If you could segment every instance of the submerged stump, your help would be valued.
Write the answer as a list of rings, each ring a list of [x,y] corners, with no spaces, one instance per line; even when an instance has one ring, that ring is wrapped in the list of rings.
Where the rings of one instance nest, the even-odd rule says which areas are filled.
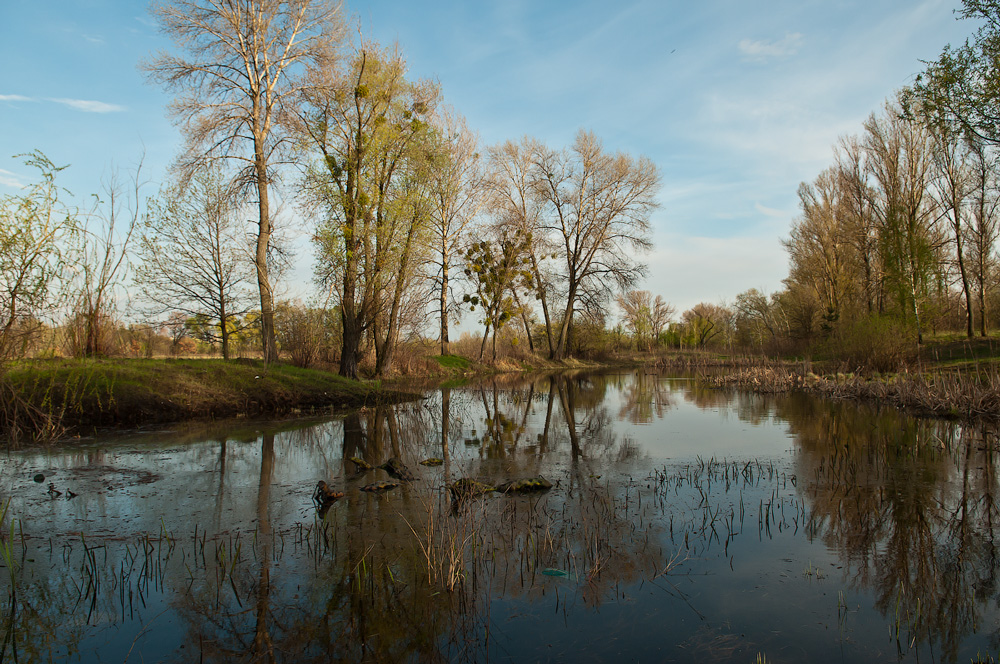
[[[382,481],[377,481],[360,488],[361,491],[373,493],[385,492],[400,486],[399,482],[380,480]]]
[[[411,482],[415,480],[415,477],[405,464],[397,457],[392,457],[378,467],[384,470],[391,476],[402,481]]]
[[[525,493],[547,491],[553,487],[552,483],[543,477],[539,476],[531,478],[524,478],[501,484],[497,486],[497,490],[504,493]]]
[[[497,487],[469,478],[461,478],[447,486],[453,499],[457,501],[468,498],[478,496],[497,491]]]

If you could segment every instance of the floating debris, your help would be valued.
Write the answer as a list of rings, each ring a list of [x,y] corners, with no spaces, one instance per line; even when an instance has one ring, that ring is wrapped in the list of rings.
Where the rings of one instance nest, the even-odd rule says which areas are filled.
[[[506,493],[512,492],[519,493],[525,493],[542,491],[546,491],[552,488],[553,484],[543,477],[539,476],[537,477],[520,479],[501,484],[497,488],[498,491]]]
[[[34,475],[33,479],[35,483],[40,483],[44,482],[45,477],[43,473],[39,473],[35,475]]]
[[[53,498],[55,498],[63,494],[62,492],[57,490],[54,486],[54,483],[50,483],[48,487],[47,493]]]
[[[497,491],[497,487],[469,478],[461,478],[447,486],[452,495],[453,499],[459,500],[485,494],[491,492]]]
[[[374,482],[363,487],[359,490],[369,492],[384,492],[399,487],[401,483],[392,481],[383,480]]]
[[[357,456],[352,456],[348,460],[354,463],[357,467],[357,471],[360,472],[365,470],[369,470],[373,468],[369,463]]]
[[[547,568],[542,571],[542,575],[557,577],[568,577],[569,573],[563,570],[556,569],[552,568]]]
[[[314,502],[318,504],[329,504],[341,498],[345,495],[343,492],[336,491],[322,480],[319,481],[312,497]]]
[[[378,467],[384,470],[391,476],[404,481],[410,482],[415,480],[415,476],[398,457],[392,457]]]
[[[420,465],[429,466],[440,466],[445,462],[439,458],[428,458],[418,462]]]

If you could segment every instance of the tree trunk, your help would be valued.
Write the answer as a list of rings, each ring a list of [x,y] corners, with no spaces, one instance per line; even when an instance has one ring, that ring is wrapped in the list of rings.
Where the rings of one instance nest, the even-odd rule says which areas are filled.
[[[255,141],[255,158],[256,186],[258,194],[259,222],[254,262],[256,269],[261,305],[261,335],[263,356],[266,363],[277,361],[278,357],[274,325],[273,298],[267,261],[267,255],[272,229],[269,217],[268,184],[265,159],[263,153],[263,147],[259,141]]]
[[[444,253],[442,253],[443,258],[442,263],[442,279],[440,299],[440,351],[441,355],[448,355],[450,350],[449,346],[448,303],[448,279],[449,265]]]

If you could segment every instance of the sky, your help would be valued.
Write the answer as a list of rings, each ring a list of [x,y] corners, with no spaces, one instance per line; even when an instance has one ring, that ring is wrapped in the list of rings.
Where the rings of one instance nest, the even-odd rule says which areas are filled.
[[[640,258],[650,266],[642,287],[662,296],[681,312],[702,301],[732,303],[737,294],[753,287],[768,293],[780,289],[789,265],[781,244],[798,212],[797,187],[831,165],[837,138],[861,132],[864,120],[939,55],[945,44],[961,44],[975,26],[955,17],[960,0],[741,0],[620,0],[616,3],[587,0],[503,0],[496,2],[393,0],[353,0],[343,10],[361,33],[384,44],[398,43],[412,77],[438,80],[446,102],[462,113],[485,145],[530,135],[557,149],[569,145],[580,128],[595,132],[607,150],[647,156],[661,169],[662,186],[652,220],[654,251]],[[155,195],[181,145],[180,133],[166,113],[171,96],[147,80],[138,65],[157,51],[175,48],[158,30],[144,3],[132,0],[5,0],[0,5],[0,193],[15,194],[36,176],[16,155],[39,149],[58,165],[70,165],[58,178],[83,208],[114,172],[129,174],[141,160],[146,194]],[[297,254],[285,293],[306,295],[312,259],[304,227],[293,233]]]

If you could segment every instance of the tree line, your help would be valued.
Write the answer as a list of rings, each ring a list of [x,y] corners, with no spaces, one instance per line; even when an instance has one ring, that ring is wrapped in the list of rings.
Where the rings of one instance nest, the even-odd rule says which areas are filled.
[[[291,259],[286,241],[288,209],[306,221],[316,255],[317,304],[300,312],[307,318],[338,338],[339,373],[356,378],[362,357],[374,356],[374,374],[388,373],[402,337],[427,331],[427,318],[434,317],[442,355],[450,351],[450,328],[464,309],[474,311],[483,328],[480,352],[514,323],[552,359],[565,359],[579,317],[606,311],[613,297],[635,285],[645,270],[638,257],[650,246],[650,218],[661,179],[651,160],[607,150],[595,135],[581,130],[570,147],[553,148],[529,137],[485,147],[458,112],[445,105],[437,82],[410,78],[401,51],[352,34],[341,4],[328,0],[172,0],[153,4],[152,13],[177,50],[154,54],[141,65],[151,80],[174,94],[169,110],[185,139],[166,182],[140,213],[138,171],[129,200],[106,203],[99,233],[87,232],[81,213],[61,204],[55,179],[59,169],[38,153],[28,160],[41,169],[42,185],[2,201],[10,236],[0,249],[10,264],[2,268],[6,287],[3,344],[15,344],[13,329],[67,310],[66,292],[79,298],[69,309],[83,321],[85,356],[107,352],[96,336],[108,326],[118,288],[131,264],[131,299],[151,316],[184,317],[186,328],[230,354],[231,339],[250,324],[259,331],[261,352],[268,362],[295,344],[276,329],[275,287]],[[72,286],[62,283],[69,265],[85,275]]]
[[[900,358],[923,342],[927,333],[960,330],[967,338],[987,336],[1000,322],[1000,295],[996,244],[1000,226],[1000,101],[996,84],[1000,79],[1000,2],[965,0],[958,17],[975,21],[980,25],[962,47],[948,47],[915,78],[913,84],[898,91],[866,119],[860,133],[841,137],[834,147],[834,162],[812,181],[801,183],[798,192],[800,213],[783,243],[789,258],[789,272],[780,291],[768,295],[752,289],[738,295],[731,306],[719,306],[712,321],[723,330],[717,342],[778,352],[820,349],[862,365],[895,369]]]

